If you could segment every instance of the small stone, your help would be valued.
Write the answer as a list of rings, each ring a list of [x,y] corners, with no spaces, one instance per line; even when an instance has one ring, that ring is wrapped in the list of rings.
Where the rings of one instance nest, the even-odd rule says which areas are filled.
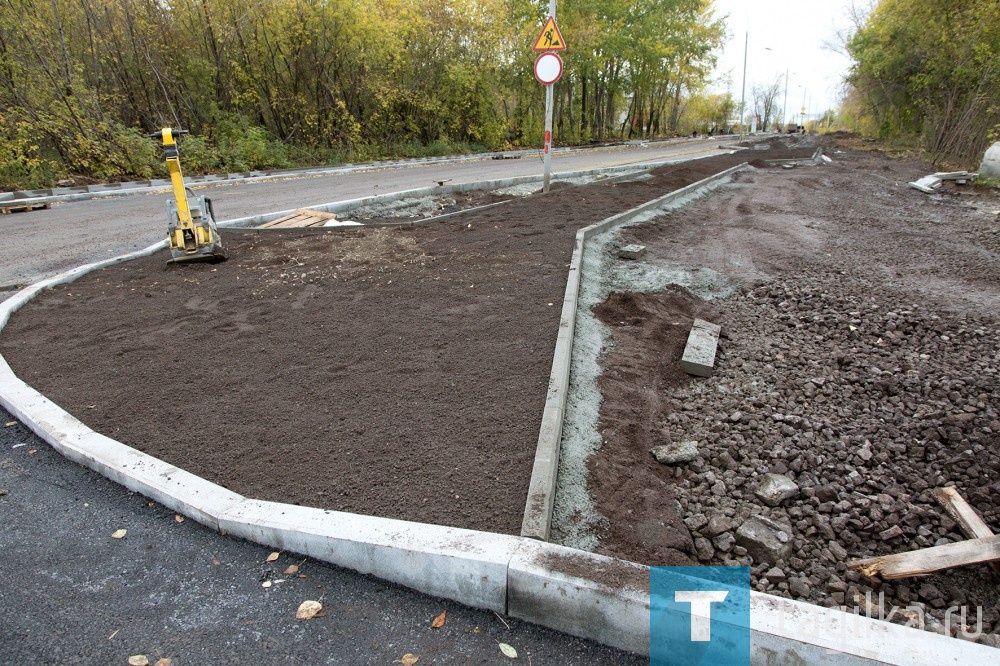
[[[683,442],[674,442],[652,448],[651,452],[661,464],[672,464],[689,462],[698,457],[698,441],[685,441]]]
[[[830,551],[836,561],[841,562],[845,561],[848,557],[848,552],[836,541],[830,541],[828,545]]]
[[[735,544],[736,540],[732,533],[726,532],[715,537],[712,541],[716,549],[723,552],[729,552]]]
[[[764,576],[767,580],[775,584],[782,582],[786,580],[786,576],[783,570],[777,567],[772,567]]]
[[[811,588],[807,581],[803,578],[796,578],[789,581],[789,591],[794,597],[801,598],[809,598],[811,594]]]
[[[703,537],[698,537],[694,539],[694,544],[696,555],[699,561],[705,562],[711,560],[714,555],[714,549],[710,541]]]
[[[762,482],[755,491],[756,496],[767,505],[774,507],[779,505],[782,501],[796,496],[799,492],[799,488],[797,484],[786,476],[771,473],[764,476]]]
[[[903,532],[901,528],[897,525],[894,525],[889,528],[881,532],[880,533],[880,538],[885,541],[902,536]]]
[[[730,422],[735,424],[740,422],[743,418],[743,413],[740,411],[735,411],[730,414],[729,419]]]
[[[694,531],[698,531],[708,523],[709,519],[704,514],[696,513],[684,519],[684,522],[688,529]]]
[[[819,501],[823,503],[828,502],[834,502],[838,500],[839,495],[835,486],[825,485],[823,486],[818,486],[814,489],[815,495]]]
[[[640,245],[629,245],[619,248],[618,253],[619,258],[630,260],[634,260],[638,259],[644,255],[646,251],[646,246]]]
[[[732,531],[735,526],[732,520],[724,516],[718,515],[714,515],[708,520],[707,524],[702,531],[705,536],[712,538],[725,532]]]
[[[764,516],[757,515],[750,518],[741,525],[736,532],[736,542],[747,550],[757,563],[763,562],[774,563],[781,559],[787,560],[792,552],[793,546],[791,528],[780,524]]]

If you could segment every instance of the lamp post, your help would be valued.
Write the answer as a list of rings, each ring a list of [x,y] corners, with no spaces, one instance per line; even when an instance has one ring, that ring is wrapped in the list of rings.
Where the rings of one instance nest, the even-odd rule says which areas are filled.
[[[745,90],[746,84],[747,64],[748,42],[748,30],[745,34],[745,48],[743,68],[743,75],[739,123],[740,121],[740,142],[742,143],[744,139],[744,122],[745,106]]]
[[[788,93],[789,71],[787,67],[786,70],[784,100],[782,110],[782,120],[786,120],[786,122],[781,125],[787,125],[787,106]]]

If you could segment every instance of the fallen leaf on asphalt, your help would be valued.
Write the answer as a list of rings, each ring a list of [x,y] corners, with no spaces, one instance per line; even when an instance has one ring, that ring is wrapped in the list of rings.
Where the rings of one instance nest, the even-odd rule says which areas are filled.
[[[292,564],[287,567],[282,573],[286,575],[291,575],[296,574],[299,570],[299,565]]]
[[[396,660],[392,663],[399,663],[405,666],[412,666],[419,661],[419,657],[410,653],[407,653],[402,656],[400,660]]]
[[[296,618],[307,620],[319,616],[323,608],[322,604],[317,601],[311,600],[306,600],[301,603],[296,612]]]
[[[179,515],[175,515],[175,522],[179,524],[184,522],[185,520],[184,516],[177,514]]]
[[[96,407],[96,405],[87,405],[86,408],[89,409],[95,409]]]
[[[162,658],[155,662],[154,666],[172,666],[172,659],[168,658]]]
[[[16,425],[17,422],[15,421],[9,421],[11,422],[7,422],[3,425],[6,427],[10,427]]]
[[[445,623],[447,611],[445,610],[433,620],[431,627],[435,629],[441,628]]]
[[[32,455],[36,453],[37,451],[37,449],[29,449],[27,452],[28,455]]]
[[[511,659],[516,659],[518,655],[516,649],[508,644],[498,642],[499,647],[502,653],[506,656]]]
[[[275,551],[275,552],[270,553],[266,559],[267,562],[273,562],[277,560],[280,556],[280,552],[279,551]]]
[[[262,584],[263,589],[264,588],[269,588],[273,585],[271,580],[265,580]]]
[[[128,662],[129,666],[149,666],[148,658],[144,655],[133,655],[128,658]]]
[[[217,566],[221,565],[221,561],[217,558],[213,557],[211,561],[212,566]]]
[[[126,529],[119,529],[112,533],[111,537],[115,539],[122,539],[126,537],[127,531]]]

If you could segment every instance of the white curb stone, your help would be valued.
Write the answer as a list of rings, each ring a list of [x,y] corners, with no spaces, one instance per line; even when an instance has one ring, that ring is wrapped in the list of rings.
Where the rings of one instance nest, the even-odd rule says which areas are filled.
[[[523,539],[511,536],[255,500],[247,500],[229,511],[219,519],[220,529],[225,533],[265,545],[290,551],[386,580],[432,595],[503,613],[507,612],[507,570],[512,554]]]

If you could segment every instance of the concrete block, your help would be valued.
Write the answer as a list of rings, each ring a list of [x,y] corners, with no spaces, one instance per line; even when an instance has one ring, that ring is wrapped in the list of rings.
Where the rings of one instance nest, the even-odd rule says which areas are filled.
[[[526,541],[511,559],[508,575],[508,612],[510,616],[643,655],[649,653],[649,567],[552,544]]]
[[[287,550],[396,583],[427,594],[457,601],[467,605],[503,613],[507,612],[507,577],[508,563],[522,539],[518,537],[424,524],[248,499],[225,514],[220,518],[220,529],[226,533],[275,548]]]
[[[910,187],[929,194],[937,192],[940,188],[942,184],[942,180],[932,175],[928,175],[916,181],[908,183]]]
[[[617,253],[619,258],[629,260],[636,260],[642,257],[646,251],[646,246],[638,245],[629,245],[619,248]]]
[[[751,664],[823,664],[836,665],[917,664],[926,665],[999,663],[1000,650],[911,627],[904,626],[857,614],[827,608],[751,591]],[[893,609],[885,608],[886,615]]]
[[[979,168],[979,177],[987,179],[996,179],[1000,178],[1000,141],[993,143],[986,151],[982,162]]]
[[[708,377],[713,373],[715,359],[721,327],[715,324],[699,319],[695,319],[681,360],[681,367],[684,372],[695,376]]]

